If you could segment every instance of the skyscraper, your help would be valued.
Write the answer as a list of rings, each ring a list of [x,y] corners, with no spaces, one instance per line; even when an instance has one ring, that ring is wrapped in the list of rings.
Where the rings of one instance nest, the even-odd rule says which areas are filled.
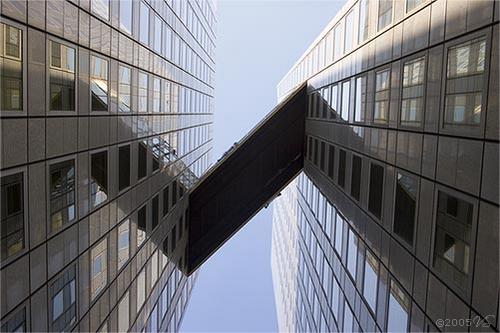
[[[286,75],[278,85],[278,99],[282,100],[304,81],[308,82],[309,104],[307,108],[304,171],[274,203],[272,268],[280,329],[288,331],[459,331],[498,331],[499,196],[498,189],[499,117],[498,97],[499,3],[494,1],[410,0],[349,0]]]
[[[177,331],[196,275],[186,278],[173,262],[183,262],[186,237],[186,193],[211,162],[214,83],[215,25],[214,5],[209,0],[52,0],[42,1],[6,0],[1,2],[0,35],[1,159],[1,331]]]

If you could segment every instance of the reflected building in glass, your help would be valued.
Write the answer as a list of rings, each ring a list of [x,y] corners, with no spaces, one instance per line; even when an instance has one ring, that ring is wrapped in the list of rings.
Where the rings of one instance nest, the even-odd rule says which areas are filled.
[[[410,0],[349,0],[278,85],[278,99],[282,100],[304,81],[308,81],[309,105],[307,109],[304,172],[274,201],[272,265],[279,325],[281,331],[489,331],[498,331],[499,198],[498,191],[499,117],[498,95],[499,3],[494,1]]]
[[[215,18],[213,2],[203,0],[51,0],[41,1],[7,0],[1,2],[0,35],[1,177],[1,331],[177,331],[196,276],[185,277],[173,263],[183,263],[186,238],[186,192],[207,169],[211,161],[215,56]]]

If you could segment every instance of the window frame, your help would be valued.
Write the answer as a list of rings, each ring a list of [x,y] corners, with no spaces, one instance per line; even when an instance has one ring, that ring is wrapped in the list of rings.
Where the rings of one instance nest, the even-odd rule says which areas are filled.
[[[46,88],[46,104],[47,116],[72,115],[78,115],[79,111],[79,89],[79,58],[78,45],[69,42],[60,38],[50,35],[48,35],[46,39],[46,67],[45,72]],[[52,52],[51,43],[53,42],[60,44],[75,50],[75,61],[74,82],[74,96],[75,110],[51,110],[50,103],[50,82],[51,60]],[[89,67],[90,65],[90,57],[89,59]]]
[[[75,271],[75,275],[74,279],[75,283],[75,321],[65,328],[65,331],[70,331],[75,325],[78,321],[79,313],[78,314],[79,294],[78,288],[79,284],[78,263],[75,262],[64,269],[50,280],[47,284],[48,318],[48,326],[50,331],[54,330],[53,325],[53,310],[54,312],[53,303],[53,299],[60,291],[64,290],[64,287],[59,290],[59,292],[53,295],[51,293],[51,289],[54,284],[60,279],[64,277],[64,274],[73,268]],[[71,281],[64,285],[65,286],[71,283]]]
[[[486,124],[486,114],[488,107],[488,81],[490,68],[491,38],[492,33],[490,28],[486,28],[474,33],[469,34],[448,42],[444,44],[442,73],[441,80],[441,98],[439,111],[439,129],[440,133],[457,135],[469,137],[484,137],[484,132]],[[485,38],[485,59],[482,84],[483,86],[481,101],[482,106],[481,111],[480,122],[478,126],[445,124],[446,102],[447,92],[446,94],[447,84],[448,57],[450,49],[466,42],[476,40],[476,39]]]
[[[27,172],[27,166],[22,166],[24,167],[19,167],[9,170],[2,171],[2,178],[15,175],[22,172],[23,187],[22,185],[23,191],[23,233],[24,235],[23,248],[16,253],[9,256],[4,259],[0,259],[1,266],[3,267],[10,263],[14,261],[23,255],[28,252],[29,245],[28,232],[28,214],[29,204],[27,198],[28,188],[27,179],[28,181]]]
[[[373,108],[371,112],[372,119],[371,120],[372,124],[378,126],[388,126],[390,120],[391,114],[390,116],[391,108],[391,92],[392,86],[391,82],[392,76],[392,63],[377,69],[373,71],[374,75],[373,76]],[[388,98],[383,100],[387,102],[387,113],[385,121],[380,118],[375,118],[376,111],[377,97],[377,93],[382,93],[387,92]],[[377,90],[377,75],[384,72],[388,72],[388,88],[381,90]]]
[[[22,33],[20,50],[21,54],[22,72],[22,100],[23,106],[21,110],[1,110],[2,117],[12,117],[27,116],[27,102],[28,104],[27,95],[27,57],[27,44],[26,40],[27,32],[27,27],[9,19],[0,16],[0,24],[9,25],[22,31]],[[2,39],[5,41],[5,30],[4,30]]]

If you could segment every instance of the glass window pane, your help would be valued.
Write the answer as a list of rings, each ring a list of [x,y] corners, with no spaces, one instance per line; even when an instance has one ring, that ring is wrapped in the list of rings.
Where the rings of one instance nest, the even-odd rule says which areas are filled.
[[[339,23],[334,29],[334,38],[335,36],[334,43],[334,61],[338,60],[343,54],[343,50],[342,35],[342,25]]]
[[[408,297],[403,291],[395,282],[391,280],[390,294],[389,299],[388,319],[387,330],[390,332],[406,332],[408,327],[408,317],[410,302]]]
[[[471,227],[473,215],[473,204],[439,190],[438,195],[437,217],[434,256],[434,267],[444,275],[447,280],[455,285],[463,291],[467,290],[467,284],[469,272],[469,262],[471,238],[472,231]]]
[[[108,194],[108,163],[107,150],[102,152],[96,153],[91,155],[91,201],[92,207],[95,207],[107,200]]]
[[[92,111],[108,111],[108,61],[101,58],[95,56],[91,56],[91,71],[90,75],[91,85],[91,103]]]
[[[118,228],[118,270],[125,264],[129,257],[130,239],[130,220],[128,219],[122,223]]]
[[[357,241],[358,241],[357,237],[352,230],[353,229],[349,229],[348,251],[347,266],[349,272],[355,281],[356,277],[356,273],[357,255]]]
[[[54,41],[50,41],[51,58],[50,63],[50,110],[61,111],[75,111],[75,49],[72,48]]]
[[[378,275],[378,262],[376,258],[368,251],[366,251],[365,271],[364,278],[363,295],[370,307],[374,314],[376,310],[377,291]]]
[[[346,15],[345,24],[345,34],[344,45],[344,49],[346,53],[352,50],[354,39],[353,41],[354,27],[354,23],[355,25],[354,18],[354,10],[352,10]]]
[[[145,269],[142,269],[137,278],[136,284],[137,286],[137,311],[138,313],[145,301],[146,292],[145,275]]]
[[[411,246],[413,245],[413,238],[415,221],[416,201],[418,186],[417,181],[412,177],[407,176],[397,172],[396,195],[394,213],[394,233],[399,236]]]
[[[359,14],[360,12],[359,21],[359,34],[358,38],[360,44],[361,43],[366,40],[368,36],[369,18],[369,5],[368,0],[360,0],[359,5]]]
[[[51,231],[59,230],[64,224],[74,221],[76,217],[75,184],[75,160],[70,160],[54,164],[50,166],[50,201]]]
[[[91,250],[90,258],[91,262],[91,299],[94,299],[105,286],[107,283],[107,239],[104,239],[99,243],[94,246]]]
[[[346,121],[348,121],[349,117],[350,94],[350,93],[350,81],[347,81],[342,83],[342,103],[341,118]]]
[[[359,201],[360,197],[361,178],[362,160],[360,156],[354,155],[353,154],[352,165],[351,187],[351,196],[357,200]]]
[[[447,74],[448,78],[457,77],[464,75],[471,75],[481,73],[484,71],[485,52],[486,42],[485,38],[481,38],[458,45],[459,46],[451,47],[448,51],[448,57]]]
[[[118,106],[120,112],[131,112],[131,70],[127,67],[119,66],[119,83],[118,94],[119,92],[118,99],[119,104]]]
[[[132,33],[132,26],[133,0],[121,0],[119,1],[120,11],[120,28],[126,32],[130,34]]]
[[[148,44],[149,42],[149,9],[147,5],[143,2],[141,0],[140,5],[140,20],[139,24],[140,30],[139,39],[141,43]]]
[[[1,206],[1,250],[2,248],[1,257],[2,260],[21,251],[24,247],[24,200],[23,177],[23,173],[19,173],[9,176],[5,176],[1,178],[1,193],[0,197],[2,205]]]
[[[119,177],[119,192],[126,188],[130,186],[130,160],[131,156],[130,145],[129,145],[119,147],[119,171],[118,169]]]
[[[161,45],[162,47],[162,22],[159,16],[155,15],[154,18],[154,50],[160,54],[162,50]]]
[[[148,110],[148,75],[144,73],[140,72],[138,78],[139,82],[138,103],[138,112],[147,112]]]
[[[384,169],[382,166],[375,164],[371,164],[370,171],[369,197],[368,208],[371,213],[380,219],[382,211],[382,207],[384,176]]]
[[[0,57],[0,79],[1,77],[0,86],[1,109],[8,111],[21,111],[23,108],[23,83],[22,52],[22,32],[20,29],[1,23],[0,24],[0,33],[2,35],[4,42],[1,46]]]
[[[354,121],[357,122],[363,122],[364,120],[365,105],[366,85],[366,77],[357,77],[356,80],[355,103],[355,110]]]
[[[130,311],[129,306],[129,293],[130,292],[126,291],[118,306],[118,331],[120,332],[124,332],[128,331],[129,325],[129,315]]]
[[[381,30],[390,24],[391,24],[392,20],[392,14],[393,0],[381,0],[379,1],[378,14],[378,30]]]
[[[142,206],[144,207],[140,208],[137,214],[137,246],[141,245],[145,239],[146,235],[146,206]]]
[[[342,149],[340,149],[339,152],[339,157],[338,176],[338,182],[339,186],[344,187],[345,185],[345,179],[346,159],[346,151]]]
[[[343,231],[343,219],[340,214],[336,214],[335,234],[335,248],[339,256],[340,258],[342,253]]]

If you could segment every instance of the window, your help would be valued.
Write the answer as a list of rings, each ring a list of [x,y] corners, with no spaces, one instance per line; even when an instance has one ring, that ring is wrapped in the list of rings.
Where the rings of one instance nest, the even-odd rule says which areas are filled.
[[[337,85],[333,85],[331,89],[331,108],[330,119],[335,119],[339,110],[338,101],[338,87]]]
[[[378,262],[374,255],[372,255],[370,251],[366,251],[364,278],[363,295],[365,299],[370,307],[373,313],[375,313],[376,309],[377,294],[378,272]]]
[[[128,219],[119,225],[118,230],[118,270],[125,264],[129,257],[130,247],[130,220]]]
[[[410,302],[409,298],[399,286],[391,279],[390,288],[389,303],[387,325],[387,332],[408,332],[408,319],[410,306]]]
[[[413,246],[413,239],[415,220],[416,202],[418,186],[417,182],[414,178],[402,174],[398,172],[397,175],[396,194],[394,216],[394,233],[401,237],[408,245]]]
[[[75,49],[54,41],[50,41],[50,110],[59,111],[75,111]]]
[[[351,188],[351,196],[357,200],[358,202],[360,198],[361,173],[362,167],[362,160],[360,156],[354,155],[353,154],[352,163]]]
[[[101,58],[95,56],[91,56],[91,67],[90,80],[91,82],[90,86],[91,92],[91,103],[92,111],[108,111],[108,61]]]
[[[3,177],[1,179],[1,243],[1,259],[4,260],[24,249],[25,244],[24,237],[24,199],[23,176],[23,172]]]
[[[328,152],[328,178],[329,176],[332,180],[333,179],[334,171],[334,161],[335,147],[331,145],[329,145]]]
[[[391,24],[392,20],[392,14],[393,0],[381,0],[379,1],[378,12],[378,28],[379,32],[381,30],[390,24]]]
[[[108,174],[107,151],[102,151],[102,152],[91,154],[91,201],[92,207],[95,207],[107,200],[108,194]]]
[[[140,10],[139,39],[141,43],[148,44],[149,42],[149,9],[147,5],[143,2],[141,0],[140,5]]]
[[[339,23],[334,29],[334,35],[335,39],[334,40],[334,61],[338,60],[341,57],[343,53],[343,43],[341,42],[342,36],[342,25]]]
[[[403,88],[402,95],[401,118],[401,124],[408,126],[420,126],[422,119],[424,84],[425,62],[425,58],[421,57],[404,64],[403,73]]]
[[[340,258],[342,253],[343,231],[343,219],[340,214],[336,214],[335,234],[335,248],[339,256]]]
[[[372,163],[370,169],[369,199],[368,206],[369,211],[374,215],[380,219],[381,218],[383,193],[384,175],[384,169],[382,166]]]
[[[151,286],[154,286],[158,278],[158,252],[159,251],[155,250],[151,257]]]
[[[170,82],[166,81],[164,81],[163,88],[164,86],[164,90],[163,94],[164,98],[163,113],[170,113]]]
[[[168,213],[169,209],[169,188],[168,186],[163,189],[163,216],[164,216]]]
[[[68,331],[76,321],[76,268],[74,264],[53,282],[49,289],[51,303],[51,314],[50,318],[51,326],[49,330],[59,332]]]
[[[107,283],[107,239],[103,239],[103,240],[94,246],[91,250],[90,258],[91,262],[91,299],[93,300],[103,289]]]
[[[160,157],[161,151],[160,144],[160,140],[157,136],[151,140],[152,144],[151,146],[152,162],[152,171],[154,172],[158,170],[159,170],[160,164]]]
[[[144,206],[138,210],[137,219],[138,220],[137,227],[137,247],[138,247],[144,242],[146,235],[146,206]]]
[[[24,307],[22,309],[18,310],[16,314],[7,320],[2,322],[1,331],[2,332],[26,332],[26,311]]]
[[[359,21],[358,42],[360,43],[364,42],[367,38],[368,37],[369,17],[369,0],[360,0],[359,9]]]
[[[326,144],[325,142],[321,142],[320,145],[320,169],[323,171],[325,171],[325,156]]]
[[[126,188],[130,186],[130,145],[129,145],[119,147],[119,168],[118,172],[119,176],[119,192]]]
[[[170,237],[171,241],[171,253],[173,253],[175,251],[177,238],[176,225],[174,225],[172,230],[171,233]]]
[[[366,77],[359,77],[357,78],[356,79],[355,96],[355,100],[354,121],[357,122],[363,122],[364,120],[365,105],[366,97]]]
[[[406,11],[407,13],[411,11],[422,3],[426,1],[427,0],[406,0]]]
[[[355,25],[354,18],[354,10],[352,10],[346,15],[345,24],[345,30],[344,49],[347,54],[351,49],[352,49],[354,40],[354,23]]]
[[[484,79],[486,38],[480,38],[452,47],[448,51],[446,91],[444,126],[479,126],[481,121],[482,103],[483,77]]]
[[[145,271],[145,269],[142,269],[137,278],[136,284],[137,286],[137,311],[138,313],[145,301],[146,296]]]
[[[139,81],[138,88],[138,112],[147,112],[148,110],[148,75],[145,73],[140,72],[138,77]]]
[[[344,301],[344,314],[343,331],[344,333],[353,332],[354,317],[352,312],[350,308],[346,299]]]
[[[347,267],[349,272],[355,281],[356,277],[356,273],[357,255],[357,241],[358,241],[357,237],[351,228],[349,230],[348,248]]]
[[[341,149],[339,151],[339,159],[338,178],[338,182],[339,186],[344,187],[345,185],[345,178],[346,158],[346,151]]]
[[[120,28],[129,34],[132,34],[132,27],[133,5],[133,0],[120,0],[119,2],[120,16]]]
[[[130,314],[129,305],[129,291],[127,290],[122,298],[119,303],[118,308],[118,331],[121,332],[127,332],[129,328],[129,312]]]
[[[152,200],[152,230],[154,230],[159,223],[159,195],[156,195]]]
[[[390,69],[387,69],[376,73],[376,91],[375,98],[374,123],[388,123],[389,96],[390,98]]]
[[[437,217],[434,256],[434,267],[443,274],[446,278],[463,291],[467,291],[467,278],[469,274],[469,266],[470,248],[472,228],[471,227],[473,216],[473,204],[441,191],[438,191],[438,198]]]
[[[154,18],[154,50],[159,53],[161,53],[162,49],[162,22],[159,16],[155,15]]]
[[[12,111],[23,111],[23,65],[22,46],[23,37],[22,30],[6,24],[0,23],[0,34],[4,42],[0,44],[0,58],[1,72],[0,88],[1,110]]]
[[[59,230],[64,224],[74,221],[76,217],[75,194],[75,161],[72,159],[70,160],[50,165],[50,219],[51,231]]]
[[[147,176],[147,149],[146,145],[142,142],[140,142],[138,146],[138,178],[141,179]]]
[[[118,107],[120,112],[131,112],[131,70],[127,67],[119,66],[119,77],[118,100]]]
[[[155,77],[153,80],[153,91],[152,112],[159,113],[160,111],[160,102],[161,90],[160,79]]]
[[[342,99],[341,114],[341,118],[346,121],[348,121],[349,117],[350,94],[350,81],[347,81],[342,83]]]
[[[92,0],[91,5],[92,12],[96,14],[102,18],[106,20],[109,20],[109,0]]]
[[[173,207],[176,203],[178,198],[177,197],[177,180],[174,180],[171,187],[172,189],[172,205]]]

